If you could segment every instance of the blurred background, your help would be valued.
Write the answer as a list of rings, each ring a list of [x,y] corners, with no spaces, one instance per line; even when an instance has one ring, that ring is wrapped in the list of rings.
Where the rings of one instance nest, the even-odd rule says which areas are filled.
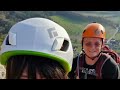
[[[74,52],[74,56],[78,54],[81,50],[81,45],[80,43],[81,39],[81,35],[83,31],[85,26],[90,23],[93,22],[97,22],[102,24],[105,28],[107,33],[106,38],[106,44],[110,46],[109,47],[116,51],[119,55],[120,53],[120,36],[120,11],[0,11],[0,45],[2,44],[3,40],[12,26],[13,24],[17,23],[17,22],[28,18],[37,17],[41,17],[50,19],[56,22],[65,28],[69,35],[73,45]]]

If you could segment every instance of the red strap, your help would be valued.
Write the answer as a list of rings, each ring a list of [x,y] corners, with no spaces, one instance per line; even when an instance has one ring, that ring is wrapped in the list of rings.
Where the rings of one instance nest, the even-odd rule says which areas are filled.
[[[101,67],[104,62],[103,60],[99,60],[101,61],[97,63],[96,66],[96,72],[97,74],[96,79],[102,79],[101,76]]]
[[[97,62],[96,67],[96,72],[97,74],[96,79],[102,79],[102,71],[101,73],[102,69],[102,68],[104,64],[108,59],[110,56],[106,54],[103,55],[106,55],[107,58],[105,59],[101,59]]]
[[[83,55],[79,55],[77,60],[77,64],[76,75],[80,78],[79,74],[79,70],[81,70],[83,66],[84,60],[82,59]]]

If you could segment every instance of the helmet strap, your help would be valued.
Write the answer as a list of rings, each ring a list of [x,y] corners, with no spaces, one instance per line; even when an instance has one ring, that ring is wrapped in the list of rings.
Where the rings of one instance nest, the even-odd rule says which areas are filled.
[[[94,60],[100,56],[101,52],[99,54],[93,57],[89,57],[86,53],[85,55],[89,58],[93,60]]]

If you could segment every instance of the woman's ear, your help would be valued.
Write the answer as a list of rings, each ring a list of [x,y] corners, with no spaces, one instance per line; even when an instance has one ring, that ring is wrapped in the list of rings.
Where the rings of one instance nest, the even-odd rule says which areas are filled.
[[[105,47],[104,46],[104,44],[102,44],[101,48]]]

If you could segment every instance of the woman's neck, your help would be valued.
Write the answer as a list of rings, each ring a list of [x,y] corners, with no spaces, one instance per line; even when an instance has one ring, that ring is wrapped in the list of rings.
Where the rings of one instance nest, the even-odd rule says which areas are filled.
[[[100,57],[97,57],[93,60],[90,58],[86,56],[85,57],[86,64],[90,65],[94,65],[96,63],[99,58]]]

